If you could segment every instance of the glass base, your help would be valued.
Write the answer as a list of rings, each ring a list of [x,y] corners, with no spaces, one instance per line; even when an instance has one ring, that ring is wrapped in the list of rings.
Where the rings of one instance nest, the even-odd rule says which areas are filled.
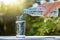
[[[25,35],[16,35],[16,38],[25,38]]]

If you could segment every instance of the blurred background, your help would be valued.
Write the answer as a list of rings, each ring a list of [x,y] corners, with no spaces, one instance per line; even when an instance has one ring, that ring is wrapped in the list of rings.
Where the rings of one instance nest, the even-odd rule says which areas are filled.
[[[16,35],[16,23],[15,22],[16,22],[16,16],[20,16],[23,13],[23,11],[25,8],[28,8],[31,7],[34,3],[37,3],[37,1],[36,0],[0,0],[0,36],[12,36],[12,35]],[[34,34],[32,31],[33,30],[34,26],[33,27],[30,25],[33,28],[29,31],[29,24],[27,25],[27,27],[26,27],[26,35],[39,35],[39,33],[37,31],[35,32],[36,34]],[[32,20],[33,19],[37,18],[37,17],[32,17],[31,20],[34,21]],[[29,19],[28,18],[26,20],[28,20],[27,23],[29,22]],[[33,25],[36,25],[40,23],[37,23]],[[32,32],[31,34],[28,33]],[[49,0],[46,0],[48,2]],[[40,20],[40,18],[38,18]],[[36,30],[36,28],[34,30]],[[57,1],[55,0],[55,1]],[[41,20],[43,20],[41,19]],[[30,16],[29,16],[30,17]]]
[[[16,20],[16,16],[20,16],[23,12],[23,11],[25,8],[29,8],[33,3],[32,0],[0,0],[0,36],[5,36],[12,35],[16,35],[16,22],[15,24]]]

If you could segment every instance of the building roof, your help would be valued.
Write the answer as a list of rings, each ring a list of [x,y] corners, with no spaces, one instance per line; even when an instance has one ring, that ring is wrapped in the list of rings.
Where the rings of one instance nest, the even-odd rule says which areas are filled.
[[[42,9],[47,11],[44,11],[43,16],[45,16],[52,13],[51,12],[53,12],[55,9],[60,8],[60,1],[56,1],[56,2],[48,2],[48,3],[45,3],[38,6],[38,7],[32,7],[27,10],[28,12],[30,12],[30,10],[37,10],[38,11],[37,9],[39,9],[41,11],[41,9],[40,9],[42,7]],[[45,9],[44,8],[45,8]],[[28,11],[29,10],[29,11]],[[58,13],[58,12],[57,13]]]

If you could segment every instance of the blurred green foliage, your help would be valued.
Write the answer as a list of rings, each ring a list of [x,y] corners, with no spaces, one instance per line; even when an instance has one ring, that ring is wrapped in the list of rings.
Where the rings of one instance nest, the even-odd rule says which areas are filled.
[[[39,36],[48,35],[60,35],[59,30],[60,32],[60,20],[59,22],[60,18],[60,17],[54,17],[48,18],[48,16],[45,20],[43,17],[37,17],[29,16],[30,15],[26,16],[26,35],[29,36],[33,36],[31,35],[35,36]]]

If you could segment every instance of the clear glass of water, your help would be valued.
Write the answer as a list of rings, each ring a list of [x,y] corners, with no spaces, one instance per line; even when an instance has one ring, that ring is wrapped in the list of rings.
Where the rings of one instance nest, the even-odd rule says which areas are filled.
[[[16,22],[16,36],[19,37],[25,36],[25,21],[23,16],[17,16],[16,19],[17,19]]]

